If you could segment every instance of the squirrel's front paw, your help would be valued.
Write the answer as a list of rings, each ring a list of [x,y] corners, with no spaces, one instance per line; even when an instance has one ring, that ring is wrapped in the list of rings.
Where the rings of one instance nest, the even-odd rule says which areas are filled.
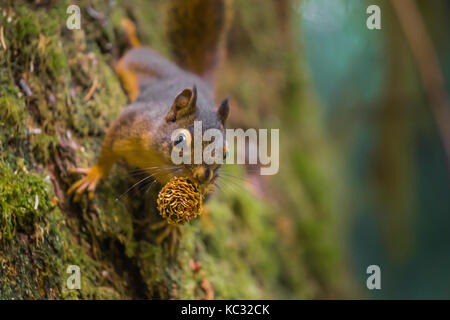
[[[70,195],[75,192],[74,199],[76,201],[78,201],[82,193],[86,190],[88,191],[89,198],[93,198],[95,189],[98,183],[103,176],[103,171],[98,166],[94,166],[89,168],[76,168],[69,171],[72,173],[76,173],[83,174],[86,176],[76,182],[68,189],[67,193]]]

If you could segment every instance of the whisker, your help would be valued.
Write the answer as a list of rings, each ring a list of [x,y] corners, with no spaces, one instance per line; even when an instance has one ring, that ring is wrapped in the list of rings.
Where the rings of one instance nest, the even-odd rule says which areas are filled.
[[[238,188],[234,185],[232,184],[226,183],[222,181],[222,182],[218,184],[228,193],[233,194],[242,192],[242,188]]]
[[[177,173],[183,170],[183,169],[184,168],[180,167],[178,169],[171,173],[174,175],[179,174]]]
[[[136,177],[137,178],[144,175],[148,175],[149,173],[150,172],[143,172],[139,173],[131,174],[128,176],[132,177]],[[174,170],[172,169],[168,169],[164,170],[155,170],[151,172],[151,174],[156,174],[160,173],[167,172],[167,170]]]
[[[237,189],[235,184],[233,184],[227,183],[230,181],[226,181],[223,179],[221,179],[216,182],[216,183],[222,187],[228,189],[226,190],[231,192],[233,193],[241,191]],[[241,187],[243,186],[239,186],[239,189],[243,188]]]
[[[165,170],[161,170],[157,172],[154,173],[154,176],[155,180],[150,183],[146,191],[145,190],[145,194],[147,194],[151,188],[157,181],[157,177],[159,177],[162,175],[171,175],[180,170],[179,166],[173,166],[175,167],[168,169],[167,167]],[[141,189],[140,189],[141,191],[143,190]]]
[[[219,184],[217,183],[219,182],[214,182],[214,186],[218,188],[220,192],[223,192],[223,190]]]
[[[240,176],[235,175],[225,172],[220,172],[220,175],[233,178],[237,179],[241,181],[243,181],[247,178]]]
[[[120,200],[122,197],[130,191],[136,186],[149,179],[150,178],[151,178],[156,174],[151,174],[153,175],[150,175],[140,180],[134,184],[128,189],[117,198],[116,197],[116,201]]]
[[[243,180],[239,180],[237,181],[230,178],[233,178],[229,176],[223,176],[222,178],[223,182],[230,183],[237,187],[241,190],[244,189],[245,189],[243,185],[242,182],[249,183],[254,186],[256,185],[251,181],[245,179]],[[241,183],[238,183],[238,181],[241,182]]]
[[[227,179],[230,178],[228,181],[231,181],[231,178],[234,179],[239,182],[243,182],[251,184],[253,186],[257,186],[255,182],[251,180],[247,177],[238,176],[225,172],[221,172],[220,175]]]
[[[156,178],[154,181],[152,181],[145,192],[145,195],[150,191],[152,186],[157,182]]]
[[[135,170],[130,170],[131,172],[135,171],[139,171],[152,169],[161,168],[171,168],[180,167],[177,165],[160,165],[158,166],[154,166],[141,168],[141,167],[133,169]]]
[[[152,170],[168,170],[178,168],[178,166],[153,166],[155,167],[139,168],[132,170],[129,171],[131,176],[136,175],[142,173],[147,173],[147,171]]]

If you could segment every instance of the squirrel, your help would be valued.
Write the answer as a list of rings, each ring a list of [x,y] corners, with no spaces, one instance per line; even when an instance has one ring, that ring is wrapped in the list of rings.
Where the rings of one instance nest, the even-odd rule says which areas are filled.
[[[166,27],[170,46],[177,63],[172,63],[152,49],[141,46],[135,32],[134,24],[128,20],[122,20],[131,49],[117,62],[116,70],[130,101],[116,121],[111,124],[107,130],[97,162],[93,167],[71,169],[73,173],[84,174],[83,178],[72,185],[67,192],[78,197],[87,190],[90,198],[94,197],[94,192],[100,180],[106,176],[117,161],[122,158],[131,166],[142,169],[163,185],[174,176],[185,177],[198,184],[202,194],[210,193],[219,174],[220,164],[188,164],[174,165],[171,159],[171,151],[182,143],[192,143],[194,121],[201,121],[203,130],[214,128],[224,131],[224,125],[229,113],[229,104],[226,98],[217,108],[214,103],[213,88],[211,84],[212,72],[219,56],[219,50],[225,34],[228,0],[172,0],[167,5]],[[184,129],[172,140],[172,132],[180,128]],[[226,153],[226,145],[223,146],[224,158]]]

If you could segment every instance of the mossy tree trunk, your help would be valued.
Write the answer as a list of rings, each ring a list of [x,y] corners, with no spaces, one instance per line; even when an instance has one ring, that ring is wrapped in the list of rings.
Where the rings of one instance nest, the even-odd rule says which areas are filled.
[[[68,1],[12,1],[0,0],[0,18],[0,299],[123,298],[308,298],[337,296],[342,275],[340,251],[329,238],[328,200],[322,197],[319,167],[306,168],[298,174],[308,178],[306,185],[282,177],[293,176],[289,164],[277,180],[256,182],[268,185],[263,196],[252,188],[240,187],[229,181],[224,181],[222,190],[210,199],[206,216],[183,227],[183,235],[175,254],[170,255],[167,243],[158,244],[151,226],[160,220],[155,207],[155,197],[159,186],[136,188],[117,200],[137,179],[123,162],[100,185],[94,199],[83,198],[75,204],[65,193],[77,177],[69,174],[69,168],[91,166],[96,159],[105,130],[128,102],[112,66],[126,48],[119,21],[126,17],[136,22],[141,41],[167,55],[162,19],[164,1],[80,1],[82,30],[67,30],[66,25]],[[231,92],[235,105],[231,112],[265,115],[257,118],[259,122],[245,125],[266,125],[269,118],[285,117],[276,106],[286,104],[292,109],[299,96],[285,94],[299,91],[301,84],[287,73],[291,58],[277,55],[279,43],[270,43],[264,32],[276,36],[279,31],[277,16],[273,14],[273,2],[268,1],[263,5],[246,6],[237,2],[229,47],[237,55],[228,58],[217,90]],[[79,265],[81,273],[81,290],[67,289],[68,265]],[[250,39],[259,43],[252,50],[257,58],[254,64],[247,64],[250,55],[238,54],[239,48]],[[262,71],[277,84],[266,91],[271,96],[254,96],[260,91]],[[239,85],[239,68],[247,65],[247,75],[255,75]],[[302,152],[303,165],[310,166],[315,156]],[[233,173],[245,179],[250,178],[244,170],[237,168]],[[292,194],[301,189],[301,198]],[[239,124],[241,120],[235,116],[234,123]]]

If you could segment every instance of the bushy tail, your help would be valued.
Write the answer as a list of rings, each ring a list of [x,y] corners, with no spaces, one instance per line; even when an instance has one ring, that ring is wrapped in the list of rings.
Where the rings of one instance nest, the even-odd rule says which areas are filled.
[[[231,16],[231,0],[168,0],[165,20],[166,33],[170,44],[170,48],[174,58],[178,65],[203,77],[209,77],[218,61],[223,45]]]
[[[126,18],[125,18],[121,20],[121,26],[124,32],[127,39],[128,44],[133,48],[140,47],[141,45],[139,40],[136,34],[136,28],[134,23],[130,20]]]

